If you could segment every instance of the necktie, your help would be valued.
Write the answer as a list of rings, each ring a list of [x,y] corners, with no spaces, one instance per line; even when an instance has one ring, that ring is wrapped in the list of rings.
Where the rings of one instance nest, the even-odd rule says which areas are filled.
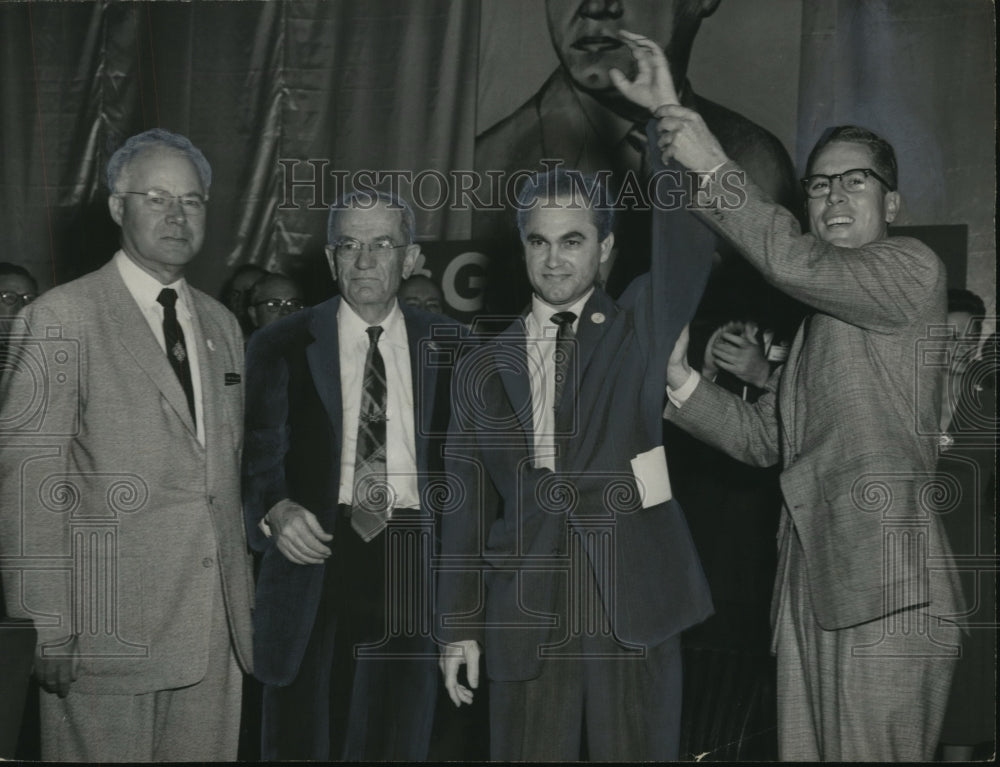
[[[573,330],[573,324],[578,316],[572,312],[558,312],[551,317],[552,321],[558,326],[554,356],[554,387],[553,408],[557,409],[561,400],[562,391],[565,384],[573,349],[575,342],[575,334]]]
[[[621,161],[626,169],[630,169],[635,173],[639,181],[645,180],[649,174],[648,152],[649,148],[647,135],[645,129],[645,123],[636,123],[627,133],[622,140],[619,150]]]
[[[192,418],[195,422],[195,409],[193,387],[190,366],[183,332],[177,318],[175,306],[177,295],[175,290],[168,288],[163,288],[156,299],[163,307],[163,328],[165,343],[168,359],[183,388]]]
[[[387,393],[384,361],[377,345],[382,329],[381,325],[367,328],[370,343],[366,356],[356,448],[356,454],[351,525],[364,541],[368,542],[384,529],[387,523],[389,503],[391,496],[386,477],[386,413]]]

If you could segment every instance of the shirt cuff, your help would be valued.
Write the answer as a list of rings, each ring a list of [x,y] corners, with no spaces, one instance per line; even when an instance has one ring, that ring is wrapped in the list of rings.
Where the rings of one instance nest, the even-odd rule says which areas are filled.
[[[694,171],[701,174],[713,175],[726,164],[727,160],[724,160],[716,165],[712,169]]]
[[[702,377],[697,371],[692,369],[686,381],[677,389],[673,389],[668,386],[666,388],[666,392],[669,400],[678,408],[682,407],[692,394],[699,383]]]

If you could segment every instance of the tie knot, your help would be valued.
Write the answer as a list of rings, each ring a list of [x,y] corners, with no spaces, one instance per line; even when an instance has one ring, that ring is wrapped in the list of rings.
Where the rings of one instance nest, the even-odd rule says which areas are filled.
[[[570,329],[577,318],[577,314],[567,311],[559,312],[552,315],[551,320],[561,329]]]
[[[370,340],[370,345],[376,345],[384,329],[380,326],[369,326],[366,330]]]
[[[173,308],[177,299],[177,294],[175,290],[170,288],[163,288],[157,298],[158,303],[167,308]]]

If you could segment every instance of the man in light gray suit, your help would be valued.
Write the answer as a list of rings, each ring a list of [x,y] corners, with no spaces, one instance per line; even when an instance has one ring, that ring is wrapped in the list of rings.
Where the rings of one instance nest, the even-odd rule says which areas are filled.
[[[731,243],[775,286],[814,309],[799,330],[783,369],[768,381],[766,392],[753,405],[705,380],[687,366],[685,336],[678,341],[668,367],[668,419],[734,457],[760,466],[782,463],[781,486],[784,504],[778,538],[780,550],[772,617],[778,665],[779,756],[782,760],[915,761],[933,758],[958,648],[954,620],[962,601],[947,539],[931,504],[941,371],[924,363],[919,350],[931,327],[945,322],[945,273],[939,258],[919,242],[886,234],[900,207],[895,156],[890,144],[866,129],[848,126],[831,130],[812,151],[803,183],[812,233],[801,234],[795,216],[769,199],[727,156],[700,116],[672,99],[657,109],[660,150],[691,170],[705,173],[710,202],[716,185],[745,178],[739,205],[712,203],[698,214]],[[648,52],[639,67],[667,72],[660,48],[645,40]]]
[[[241,514],[239,469],[242,434],[243,341],[238,322],[223,306],[184,281],[184,270],[203,244],[211,169],[201,152],[185,137],[156,129],[131,137],[112,157],[108,167],[109,210],[121,230],[121,250],[100,270],[52,290],[23,310],[24,332],[12,342],[12,366],[0,392],[4,448],[0,455],[0,543],[8,607],[12,615],[32,619],[38,632],[35,671],[41,684],[41,742],[43,759],[65,761],[231,760],[236,759],[243,669],[250,671],[252,574]]]

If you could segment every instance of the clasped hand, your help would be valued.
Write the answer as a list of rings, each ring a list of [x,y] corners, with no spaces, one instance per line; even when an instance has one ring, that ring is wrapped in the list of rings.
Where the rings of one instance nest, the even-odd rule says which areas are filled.
[[[631,79],[615,67],[609,71],[609,77],[617,89],[630,101],[650,111],[657,120],[658,144],[664,165],[673,158],[689,169],[696,171],[709,171],[726,162],[727,158],[721,147],[698,113],[680,105],[674,84],[664,52],[657,43],[643,36],[622,30],[618,34],[629,48],[637,64],[635,76]]]
[[[321,564],[331,555],[331,550],[326,544],[332,540],[333,536],[325,531],[314,514],[300,505],[288,499],[282,499],[269,510],[266,519],[278,549],[287,559],[296,564]]]

